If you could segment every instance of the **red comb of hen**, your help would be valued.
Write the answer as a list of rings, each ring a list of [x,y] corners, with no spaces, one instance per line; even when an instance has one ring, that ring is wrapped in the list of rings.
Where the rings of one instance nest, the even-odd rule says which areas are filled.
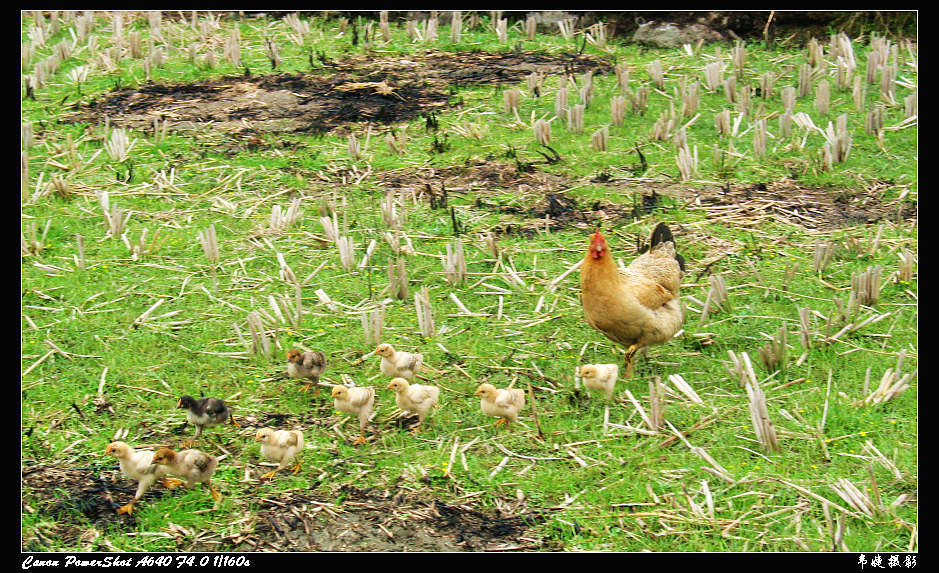
[[[604,253],[607,249],[606,242],[599,229],[592,235],[589,251],[591,255],[594,259],[598,259],[603,256]]]

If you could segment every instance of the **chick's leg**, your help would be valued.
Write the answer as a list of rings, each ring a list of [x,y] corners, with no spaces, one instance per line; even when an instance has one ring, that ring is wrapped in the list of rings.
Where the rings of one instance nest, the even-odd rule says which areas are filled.
[[[360,429],[360,436],[353,442],[353,446],[361,445],[366,443],[365,435],[365,427],[367,423],[370,411],[363,410],[359,413]]]
[[[415,434],[420,433],[422,425],[423,422],[418,422],[415,426],[411,428],[410,432],[411,434]]]
[[[202,425],[196,424],[196,432],[194,436],[188,440],[181,443],[180,447],[183,449],[187,449],[192,448],[195,443],[200,437],[202,433],[204,426]]]
[[[266,473],[261,476],[261,479],[266,479],[273,480],[273,478],[276,474],[281,468],[278,467],[273,470]]]
[[[137,500],[136,498],[129,503],[117,509],[117,514],[132,514],[133,507]]]
[[[219,491],[209,482],[207,484],[213,499],[217,502],[221,501],[223,497]]]
[[[507,422],[508,421],[504,418],[500,418],[493,424],[497,426],[505,425]]]
[[[243,427],[238,423],[236,422],[232,414],[230,414],[230,420],[233,425],[240,428],[241,427]]]
[[[164,486],[170,489],[174,489],[184,484],[184,482],[180,480],[167,477],[161,479]]]

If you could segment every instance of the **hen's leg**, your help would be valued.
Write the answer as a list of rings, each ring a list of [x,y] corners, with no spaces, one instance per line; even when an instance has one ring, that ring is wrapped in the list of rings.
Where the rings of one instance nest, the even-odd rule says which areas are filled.
[[[633,371],[633,365],[636,352],[642,347],[637,344],[632,344],[626,351],[624,360],[625,374],[625,378],[631,378]]]

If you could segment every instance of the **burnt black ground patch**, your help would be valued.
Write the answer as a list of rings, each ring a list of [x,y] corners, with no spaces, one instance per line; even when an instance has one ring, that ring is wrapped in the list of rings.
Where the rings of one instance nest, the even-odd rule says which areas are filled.
[[[389,124],[408,120],[449,106],[454,100],[450,90],[452,86],[518,82],[534,70],[543,73],[581,73],[587,69],[607,73],[613,65],[605,60],[583,55],[551,55],[523,52],[490,53],[478,52],[455,53],[432,51],[403,57],[359,56],[335,62],[306,74],[230,76],[185,84],[149,84],[134,88],[124,88],[96,97],[65,118],[69,122],[103,123],[108,116],[111,125],[145,131],[153,130],[154,120],[168,120],[176,130],[184,130],[207,124],[220,131],[249,134],[294,132],[319,134],[356,123]]]
[[[344,485],[333,496],[324,491],[288,491],[273,495],[249,488],[233,500],[253,507],[257,512],[238,530],[223,534],[210,531],[185,531],[186,535],[172,535],[179,551],[269,551],[292,552],[348,551],[429,552],[497,551],[542,551],[559,549],[554,542],[543,539],[536,529],[551,516],[551,510],[530,508],[521,500],[506,500],[498,504],[499,510],[484,510],[452,501],[441,500],[431,492],[408,487],[389,489],[366,488]],[[23,468],[23,514],[39,512],[52,525],[23,539],[22,549],[28,551],[47,551],[59,546],[83,546],[92,551],[101,531],[116,528],[130,532],[137,528],[135,515],[117,515],[116,510],[134,496],[136,483],[121,476],[117,466],[68,468],[45,464]],[[153,502],[170,493],[157,483],[144,497],[142,503]],[[450,482],[447,477],[426,478],[444,486]]]

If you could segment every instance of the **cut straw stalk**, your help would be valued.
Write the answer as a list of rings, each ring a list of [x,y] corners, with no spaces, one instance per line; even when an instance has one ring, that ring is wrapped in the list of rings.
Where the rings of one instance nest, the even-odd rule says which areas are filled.
[[[433,336],[435,332],[434,318],[428,288],[424,286],[419,293],[415,293],[414,297],[415,307],[419,329],[421,333],[425,338],[429,338]]]
[[[759,441],[765,451],[772,452],[780,450],[774,425],[769,418],[765,395],[757,383],[748,383],[746,388],[749,399],[749,406],[752,425]]]
[[[383,327],[385,316],[385,306],[381,305],[376,308],[365,312],[361,314],[361,318],[365,341],[366,345],[374,346],[380,343],[382,339]]]
[[[703,405],[703,401],[701,399],[688,382],[685,381],[681,375],[675,374],[668,375],[668,380],[686,396],[687,396],[692,403],[699,405]]]
[[[465,260],[463,244],[461,239],[457,239],[454,244],[448,243],[446,246],[446,254],[443,262],[446,281],[452,285],[456,285],[465,281],[467,272],[467,268]]]

